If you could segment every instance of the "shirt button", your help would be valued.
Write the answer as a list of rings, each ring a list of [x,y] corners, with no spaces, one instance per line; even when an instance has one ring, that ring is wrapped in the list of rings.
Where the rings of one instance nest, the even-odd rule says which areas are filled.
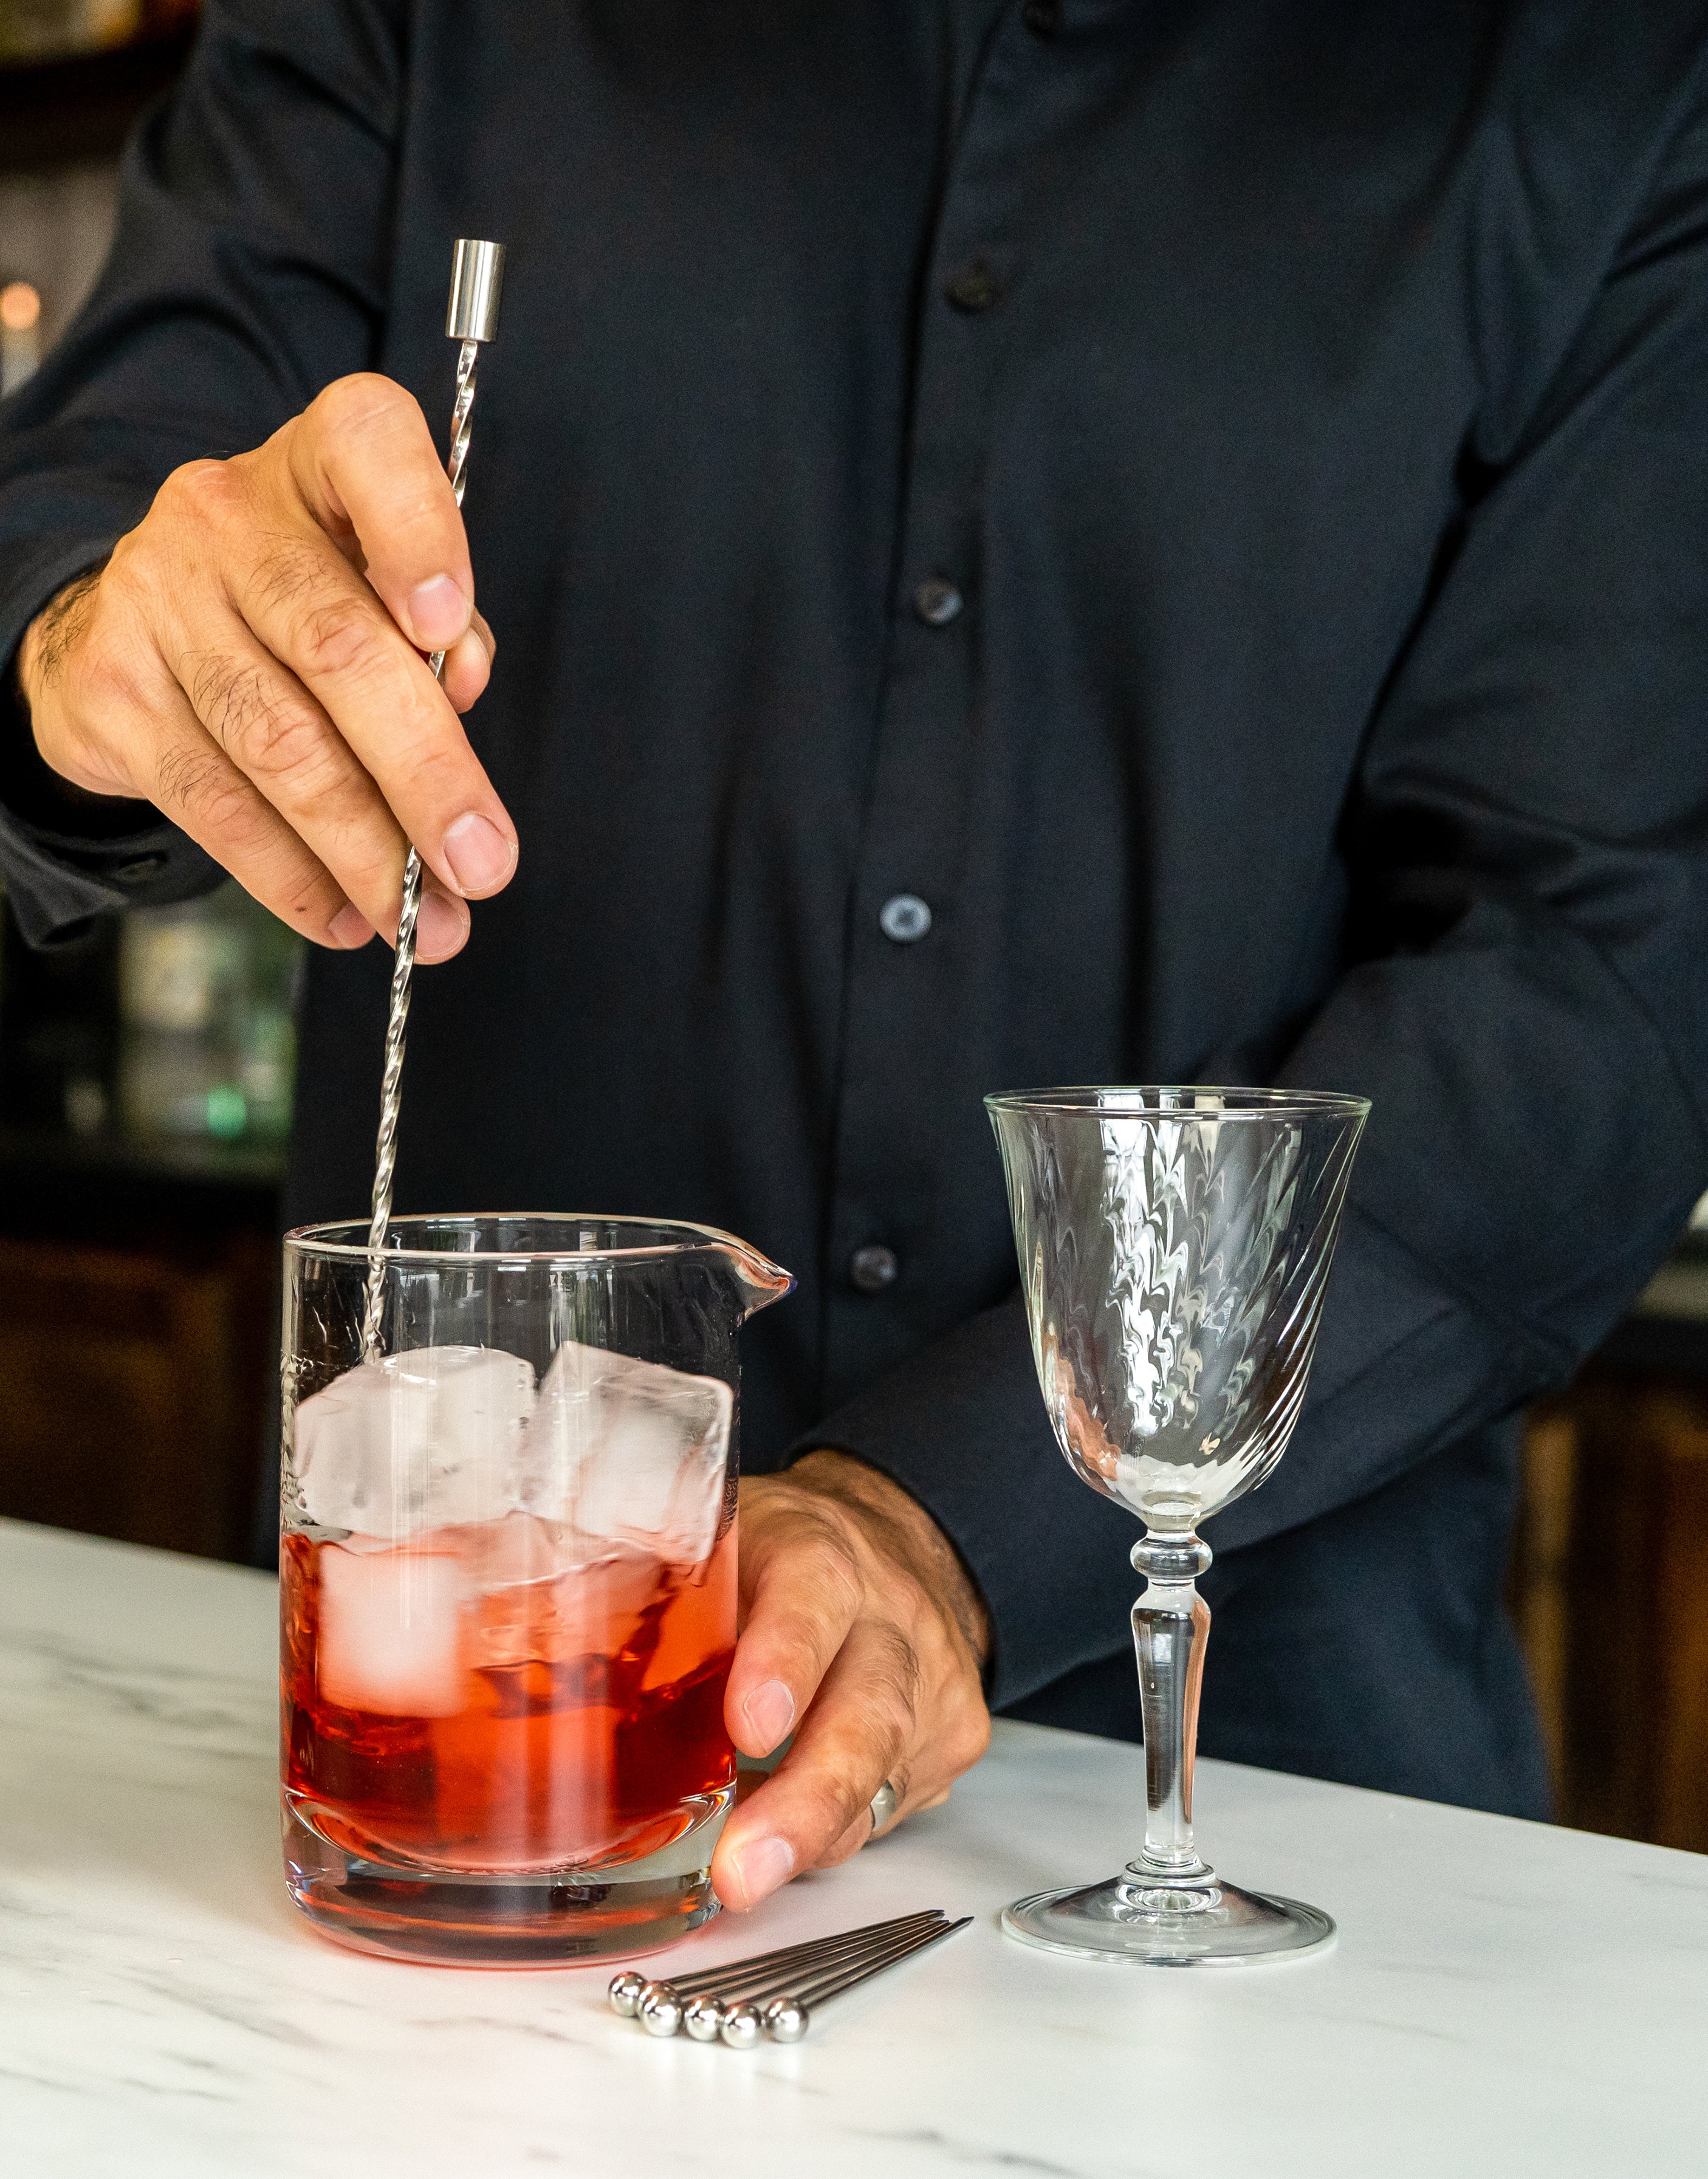
[[[937,575],[920,580],[913,594],[914,609],[920,621],[931,627],[942,627],[953,622],[962,612],[964,601],[962,593],[953,582]]]
[[[855,1287],[864,1294],[877,1294],[889,1287],[898,1275],[899,1265],[895,1252],[883,1244],[869,1244],[854,1250],[849,1263],[849,1278]]]
[[[951,305],[964,314],[979,314],[990,309],[1001,299],[1002,285],[995,272],[983,258],[976,258],[950,278],[943,292]]]
[[[886,937],[898,944],[910,944],[925,937],[931,928],[932,913],[927,903],[918,896],[903,892],[885,902],[878,915],[879,928]]]

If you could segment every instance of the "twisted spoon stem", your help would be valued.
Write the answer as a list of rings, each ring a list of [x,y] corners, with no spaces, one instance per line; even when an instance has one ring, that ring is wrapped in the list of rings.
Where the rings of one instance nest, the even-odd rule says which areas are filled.
[[[421,858],[412,843],[406,857],[386,1035],[370,1235],[363,1338],[364,1359],[378,1358],[384,1294],[384,1250],[391,1216],[403,1070],[422,880]],[[461,343],[458,361],[448,473],[458,508],[463,504],[472,409],[475,394],[479,342],[467,338]],[[432,653],[429,661],[435,680],[442,683],[445,652]]]

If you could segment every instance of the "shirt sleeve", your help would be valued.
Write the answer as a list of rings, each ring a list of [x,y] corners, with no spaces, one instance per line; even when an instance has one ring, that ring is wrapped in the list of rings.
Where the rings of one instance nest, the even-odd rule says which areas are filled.
[[[185,79],[142,123],[124,160],[115,248],[91,299],[37,374],[0,409],[0,677],[9,685],[12,661],[28,623],[69,580],[101,561],[145,513],[164,479],[184,462],[255,447],[332,379],[371,365],[385,307],[402,66],[402,0],[209,0]],[[73,805],[51,810],[31,774],[26,728],[10,699],[0,699],[0,865],[26,937],[47,943],[91,914],[132,902],[183,897],[217,875],[206,856],[147,805],[135,804],[78,828]]]
[[[1499,357],[1465,467],[1465,504],[1425,608],[1373,716],[1343,825],[1351,901],[1341,975],[1276,1073],[1283,1082],[1365,1094],[1374,1110],[1355,1169],[1308,1400],[1292,1445],[1272,1478],[1212,1520],[1206,1540],[1224,1556],[1352,1501],[1563,1379],[1612,1326],[1680,1231],[1708,1176],[1708,519],[1700,449],[1708,442],[1708,126],[1694,121],[1672,142],[1639,225],[1626,239],[1547,393],[1520,416],[1502,398]],[[1134,1586],[1120,1551],[1133,1522],[1074,1479],[1051,1443],[1017,1301],[966,1324],[830,1416],[802,1442],[844,1448],[891,1474],[935,1513],[981,1585],[998,1634],[992,1699],[1012,1702],[1107,1649]]]

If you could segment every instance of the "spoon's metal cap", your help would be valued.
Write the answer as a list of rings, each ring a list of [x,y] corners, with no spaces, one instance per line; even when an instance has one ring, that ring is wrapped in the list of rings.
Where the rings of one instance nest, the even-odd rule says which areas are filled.
[[[505,252],[502,244],[484,240],[460,239],[455,243],[446,331],[449,338],[487,343],[497,339]]]

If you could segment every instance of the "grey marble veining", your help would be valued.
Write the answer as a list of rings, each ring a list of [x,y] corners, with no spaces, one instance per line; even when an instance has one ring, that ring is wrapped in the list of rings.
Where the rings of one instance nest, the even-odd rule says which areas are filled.
[[[1210,1852],[1238,1880],[1320,1902],[1341,1922],[1339,1946],[1324,1959],[1197,1975],[1077,1964],[1006,1944],[994,1918],[1019,1891],[1113,1870],[1137,1840],[1143,1787],[1138,1751],[1037,1728],[1000,1726],[991,1754],[948,1803],[837,1872],[799,1882],[744,1924],[730,1917],[681,1949],[709,1961],[929,1903],[980,1918],[963,1938],[849,2000],[803,2045],[744,2053],[647,2039],[604,2008],[605,1970],[509,1975],[404,1968],[340,1952],[308,1931],[288,1905],[278,1872],[274,1586],[243,1572],[0,1523],[0,2170],[10,2179],[347,2178],[741,2175],[743,2179],[897,2179],[983,2172],[1060,2179],[1453,2179],[1486,2173],[1506,2179],[1695,2179],[1708,2162],[1708,1860],[1211,1764],[1200,1770],[1199,1814]]]

